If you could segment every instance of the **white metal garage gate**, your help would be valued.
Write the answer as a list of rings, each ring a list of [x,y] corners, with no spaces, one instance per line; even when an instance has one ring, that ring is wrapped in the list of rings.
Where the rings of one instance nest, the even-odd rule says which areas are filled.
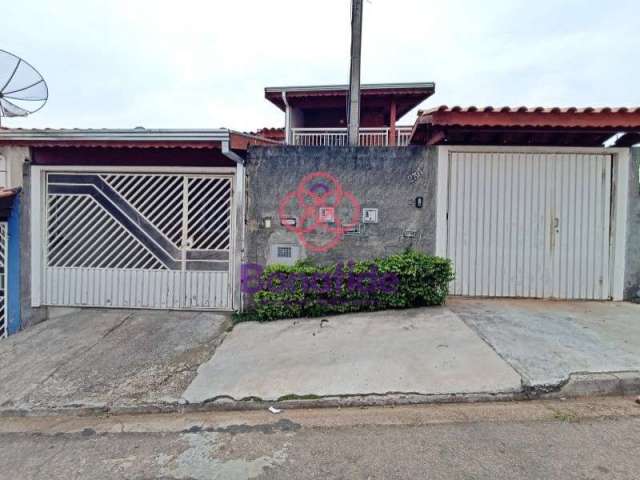
[[[232,176],[178,174],[84,173],[49,172],[46,176],[45,190],[44,273],[43,303],[49,305],[174,309],[231,309],[231,266],[233,238],[232,199]]]
[[[451,293],[455,295],[573,299],[606,299],[610,297],[610,229],[612,156],[603,154],[557,153],[495,153],[449,152],[449,175],[447,256],[455,262],[456,279],[451,286]]]

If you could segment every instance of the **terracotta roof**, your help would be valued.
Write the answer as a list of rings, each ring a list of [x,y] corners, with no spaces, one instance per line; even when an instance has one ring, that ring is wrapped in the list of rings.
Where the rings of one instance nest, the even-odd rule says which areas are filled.
[[[517,107],[505,106],[501,107],[487,106],[483,107],[469,106],[468,107],[456,106],[450,107],[446,105],[441,106],[417,112],[423,114],[439,111],[466,112],[508,112],[531,113],[640,113],[640,107],[548,107],[531,107],[523,106]]]
[[[285,129],[281,127],[268,127],[266,128],[262,128],[251,134],[253,135],[275,141],[279,142],[283,142],[285,138]]]
[[[426,123],[434,125],[446,125],[520,127],[538,127],[615,128],[640,127],[640,107],[602,107],[598,108],[590,107],[551,107],[495,107],[491,106],[483,107],[463,107],[459,106],[449,107],[445,105],[425,111],[420,111],[418,123]]]
[[[441,106],[420,112],[413,134],[412,144],[469,144],[526,145],[599,146],[613,135],[622,132],[640,132],[640,107],[564,107],[481,107]]]

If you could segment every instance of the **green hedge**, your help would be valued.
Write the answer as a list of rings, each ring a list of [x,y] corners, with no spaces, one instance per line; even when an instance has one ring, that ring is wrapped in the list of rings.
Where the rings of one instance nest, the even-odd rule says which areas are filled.
[[[241,317],[253,320],[266,321],[287,318],[387,309],[394,309],[443,304],[447,295],[449,282],[454,278],[452,265],[449,259],[431,256],[409,249],[403,253],[376,260],[324,266],[314,265],[307,262],[300,262],[293,266],[271,265],[254,278],[256,284],[252,309]]]

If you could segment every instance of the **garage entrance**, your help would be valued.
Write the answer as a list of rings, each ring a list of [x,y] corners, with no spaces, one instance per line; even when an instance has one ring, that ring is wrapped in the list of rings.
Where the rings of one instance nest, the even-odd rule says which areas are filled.
[[[612,188],[612,155],[601,153],[500,152],[470,151],[448,152],[448,181],[446,254],[455,264],[456,278],[449,289],[454,295],[572,299],[607,299],[611,297],[610,228]]]
[[[43,186],[44,216],[43,242],[44,264],[42,295],[43,305],[168,309],[232,309],[232,266],[234,235],[234,224],[232,212],[233,190],[232,176],[222,175],[169,173],[91,172],[54,171],[46,173]]]

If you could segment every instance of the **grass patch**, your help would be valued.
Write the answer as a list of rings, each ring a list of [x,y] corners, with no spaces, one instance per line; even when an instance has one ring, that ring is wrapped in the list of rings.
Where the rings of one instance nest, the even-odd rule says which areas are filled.
[[[259,322],[263,321],[258,314],[252,311],[246,312],[233,312],[231,316],[232,321],[234,325],[244,322],[256,321]]]
[[[313,394],[300,395],[292,394],[287,394],[289,395],[285,395],[278,398],[278,401],[299,400],[316,400],[321,398],[320,396]]]
[[[255,396],[247,396],[249,397],[244,397],[239,400],[244,402],[247,401],[263,402],[262,398]]]
[[[578,420],[578,418],[576,414],[572,412],[554,411],[554,415],[553,416],[556,420],[564,422],[574,422]]]

